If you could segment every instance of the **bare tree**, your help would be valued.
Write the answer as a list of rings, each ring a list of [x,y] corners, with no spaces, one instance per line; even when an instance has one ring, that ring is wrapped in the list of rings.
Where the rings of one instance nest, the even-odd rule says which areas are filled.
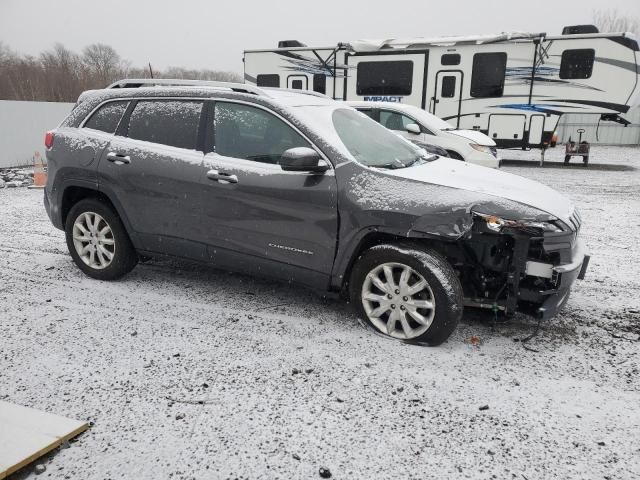
[[[129,77],[144,78],[149,77],[149,70],[145,68],[133,68],[129,62],[122,59],[112,47],[102,44],[91,44],[84,49],[81,56],[59,44],[35,57],[17,54],[0,41],[0,99],[38,101],[54,101],[75,102],[82,91],[90,89],[103,88],[119,78]],[[165,77],[191,79],[231,81],[241,81],[241,76],[233,72],[188,69],[177,67],[171,67],[164,71],[154,71],[154,77]]]
[[[82,59],[90,77],[101,85],[106,85],[112,82],[122,75],[123,63],[118,53],[110,46],[104,44],[96,43],[85,47],[83,51]]]
[[[631,32],[636,34],[640,33],[640,20],[638,17],[634,17],[622,15],[615,9],[611,9],[607,10],[594,10],[593,15],[593,22],[598,27],[601,32]]]
[[[40,60],[46,77],[45,87],[47,96],[54,101],[62,101],[71,102],[77,99],[77,92],[82,89],[82,73],[83,67],[81,59],[77,54],[69,50],[61,44],[57,43],[52,50],[43,52],[40,56]]]

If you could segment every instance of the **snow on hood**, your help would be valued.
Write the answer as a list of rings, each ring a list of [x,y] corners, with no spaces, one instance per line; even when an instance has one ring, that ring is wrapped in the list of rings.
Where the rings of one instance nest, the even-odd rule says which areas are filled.
[[[505,198],[535,208],[552,215],[560,219],[569,225],[571,224],[569,219],[574,210],[573,204],[563,195],[547,186],[535,181],[524,178],[520,176],[455,160],[442,158],[419,166],[384,171],[388,174],[427,183],[450,187]],[[490,214],[494,212],[481,212]]]
[[[496,143],[489,137],[481,132],[472,130],[447,130],[446,133],[457,135],[472,141],[480,145],[487,146],[496,146]]]

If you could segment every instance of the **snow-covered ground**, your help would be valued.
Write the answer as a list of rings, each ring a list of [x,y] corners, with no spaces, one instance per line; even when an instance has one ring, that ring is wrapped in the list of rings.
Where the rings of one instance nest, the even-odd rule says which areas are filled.
[[[640,148],[593,147],[592,162],[634,166],[636,170],[560,168],[506,167],[508,171],[541,181],[571,196],[584,217],[583,236],[591,248],[592,264],[586,280],[578,283],[564,312],[541,326],[540,332],[523,346],[522,340],[536,331],[536,322],[521,316],[493,325],[491,315],[466,312],[463,323],[446,344],[436,348],[410,346],[381,338],[362,328],[346,304],[299,287],[222,272],[202,266],[165,261],[142,264],[120,282],[104,283],[87,278],[71,263],[62,233],[51,226],[42,206],[42,192],[25,189],[0,189],[0,399],[94,422],[93,427],[68,448],[59,449],[42,460],[47,471],[39,477],[58,479],[271,478],[319,478],[319,468],[328,468],[335,478],[407,478],[628,479],[640,477],[640,256]],[[535,152],[502,152],[504,158],[538,158]],[[16,475],[18,479],[36,477],[32,467]],[[547,155],[547,160],[562,159],[558,148]],[[480,345],[472,345],[471,336],[480,337]]]

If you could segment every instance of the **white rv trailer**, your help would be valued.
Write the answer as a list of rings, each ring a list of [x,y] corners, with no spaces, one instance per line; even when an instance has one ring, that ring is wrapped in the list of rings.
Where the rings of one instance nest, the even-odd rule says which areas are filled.
[[[461,129],[476,129],[488,135],[500,148],[547,148],[562,113],[588,113],[600,115],[602,120],[628,123],[622,116],[635,102],[639,92],[640,58],[638,40],[628,33],[598,33],[594,26],[565,27],[562,35],[550,36],[543,33],[508,33],[475,37],[421,38],[341,43],[334,47],[312,48],[295,41],[280,41],[279,48],[267,50],[245,50],[244,55],[245,82],[260,86],[313,90],[338,99],[359,101],[393,101],[411,104],[427,110]]]

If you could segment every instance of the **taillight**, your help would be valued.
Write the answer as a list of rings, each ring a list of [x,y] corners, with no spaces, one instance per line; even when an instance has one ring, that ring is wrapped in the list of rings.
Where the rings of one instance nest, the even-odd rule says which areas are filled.
[[[47,131],[45,135],[45,147],[48,149],[52,148],[54,141],[54,132],[52,131]]]

